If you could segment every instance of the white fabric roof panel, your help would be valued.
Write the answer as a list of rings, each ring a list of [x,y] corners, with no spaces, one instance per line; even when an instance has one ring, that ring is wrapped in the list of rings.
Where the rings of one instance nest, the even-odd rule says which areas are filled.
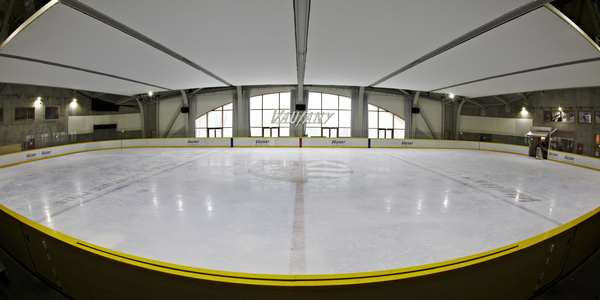
[[[164,45],[210,71],[233,85],[292,84],[297,82],[296,67],[293,1],[267,0],[255,0],[251,1],[235,0],[204,1],[192,0],[165,1],[151,0],[81,0],[86,4]]]
[[[36,85],[67,88],[79,90],[98,91],[115,94],[127,95],[152,91],[159,92],[166,91],[155,87],[109,77],[76,70],[32,62],[0,57],[0,82],[13,83],[21,83],[25,82]]]
[[[541,8],[487,32],[473,39],[439,55],[382,83],[379,87],[402,87],[414,90],[431,91],[476,80],[523,70],[528,70],[568,62],[600,57],[598,49],[582,36],[568,23],[546,7]],[[460,94],[451,88],[441,92],[452,93],[473,97],[468,88],[460,89],[466,94]],[[564,78],[556,78],[562,81],[567,81],[571,79],[569,74],[565,74]],[[547,82],[546,90],[556,85],[554,82]]]
[[[471,97],[480,97],[490,95],[499,95],[517,92],[525,92],[583,87],[589,87],[600,86],[600,61],[590,63],[578,64],[536,71],[496,78],[451,88],[453,92],[458,95],[471,95]]]
[[[156,49],[118,30],[62,4],[56,4],[42,14],[38,18],[17,34],[0,50],[0,54],[8,54],[61,64],[108,74],[138,81],[174,90],[210,86],[220,86],[224,84]],[[37,78],[32,73],[32,79]]]
[[[410,1],[366,1],[323,0],[311,2],[305,84],[323,84],[367,86],[421,57],[427,53],[492,20],[529,2],[525,0],[498,1],[492,0],[466,0],[444,1],[432,0]]]

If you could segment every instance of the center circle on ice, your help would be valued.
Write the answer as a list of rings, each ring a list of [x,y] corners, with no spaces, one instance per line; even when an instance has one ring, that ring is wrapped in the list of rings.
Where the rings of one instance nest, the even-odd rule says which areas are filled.
[[[342,161],[321,160],[311,161],[276,160],[264,160],[257,162],[248,169],[248,173],[254,176],[267,179],[294,182],[305,181],[336,179],[352,175],[354,173],[352,169]]]

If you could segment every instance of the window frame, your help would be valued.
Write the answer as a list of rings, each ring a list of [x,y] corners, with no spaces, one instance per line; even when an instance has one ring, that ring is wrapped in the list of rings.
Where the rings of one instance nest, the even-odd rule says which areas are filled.
[[[225,129],[231,129],[231,137],[233,137],[233,102],[231,102],[226,104],[209,111],[195,119],[195,138],[230,138],[230,136],[223,136],[226,131]],[[209,120],[208,120],[210,112],[221,112],[221,126],[209,126]],[[231,112],[231,117],[232,127],[224,127],[225,113],[227,112]],[[206,127],[199,126],[199,121],[202,117],[206,117]],[[205,136],[198,135],[198,133],[205,129]],[[225,107],[231,105],[231,108],[224,109]],[[212,130],[215,136],[210,136]],[[220,136],[216,136],[218,131],[220,131]]]
[[[30,121],[35,120],[35,107],[15,107],[15,117],[14,115],[15,121]],[[25,115],[26,119],[17,119],[18,113],[17,115],[17,110],[19,110],[20,109],[25,109],[26,111]],[[31,109],[31,118],[29,118],[29,112]]]
[[[337,120],[336,124],[330,124],[329,126],[325,126],[322,119],[320,126],[314,126],[315,124],[306,123],[306,126],[304,130],[304,135],[309,137],[308,133],[309,129],[313,129],[310,131],[316,131],[317,128],[320,133],[320,137],[325,137],[325,132],[328,132],[328,138],[351,138],[352,136],[352,107],[351,98],[346,96],[333,94],[329,93],[319,92],[309,92],[308,105],[307,103],[306,114],[313,112],[318,112],[322,114],[325,110],[325,112],[329,112],[333,111],[337,116]],[[323,108],[324,95],[327,95],[328,98],[333,96],[337,98],[337,103],[336,108],[329,107],[327,108]],[[349,126],[345,127],[340,125],[340,120],[341,112],[349,112],[350,115]],[[311,94],[320,94],[319,101],[320,99],[319,109],[311,108]],[[350,100],[350,108],[340,108],[340,97]],[[340,132],[346,130],[350,134],[347,136],[340,136]],[[337,136],[332,137],[331,134],[332,130],[335,130]],[[319,137],[319,136],[312,136],[315,137]]]
[[[279,137],[289,137],[291,130],[291,124],[287,123],[278,123],[279,126],[265,126],[264,121],[264,110],[276,112],[277,111],[281,112],[284,108],[289,113],[291,113],[291,92],[276,92],[274,93],[263,94],[250,97],[250,102],[251,102],[258,97],[261,97],[261,103],[260,108],[252,108],[252,103],[249,104],[250,108],[249,113],[250,133],[250,137],[265,137],[265,130],[269,129],[272,138],[273,130],[276,129]],[[264,108],[265,101],[264,96],[277,95],[278,108]],[[252,112],[256,112],[260,110],[260,126],[253,126]],[[290,102],[288,107],[282,107],[281,102],[282,100],[281,95],[284,94],[288,94],[288,101]],[[282,129],[287,129],[288,134],[284,136],[281,135]],[[261,135],[253,135],[253,132],[258,132],[259,129]]]
[[[367,134],[368,138],[385,139],[404,139],[406,136],[406,121],[402,118],[394,113],[380,107],[374,104],[368,103],[367,116]],[[388,113],[392,115],[392,127],[381,127],[380,120],[380,113]],[[376,112],[377,118],[376,123],[376,127],[371,127],[371,122],[370,118],[371,112]],[[397,128],[396,127],[397,118],[404,122],[403,129]],[[405,134],[401,137],[396,137],[396,130],[401,130]],[[373,138],[370,133],[374,129],[377,135]],[[391,137],[387,137],[388,135],[388,131],[391,131]],[[384,137],[380,137],[382,131],[383,131]],[[376,107],[378,109],[372,109],[372,107]]]

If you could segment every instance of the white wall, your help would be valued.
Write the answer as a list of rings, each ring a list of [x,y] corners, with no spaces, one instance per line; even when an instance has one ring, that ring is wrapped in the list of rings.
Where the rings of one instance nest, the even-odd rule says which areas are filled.
[[[212,93],[206,94],[202,94],[194,97],[196,104],[196,110],[194,115],[194,119],[195,119],[206,113],[219,107],[227,104],[232,102],[236,91],[224,91],[222,92]]]
[[[418,99],[418,105],[421,109],[421,112],[418,114],[413,114],[413,122],[417,129],[427,134],[429,138],[434,138],[440,139],[443,137],[442,128],[442,102],[433,100],[425,99]],[[429,124],[432,128],[430,129],[424,119],[426,116]],[[431,130],[435,131],[435,137],[432,133]]]
[[[405,101],[407,101],[405,97],[400,95],[388,94],[381,93],[365,92],[368,102],[373,105],[380,107],[406,120]]]
[[[517,118],[495,118],[489,117],[467,116],[460,116],[459,131],[464,132],[482,133],[517,136],[524,136],[529,131],[531,126],[533,126],[533,119]]]
[[[166,99],[162,99],[159,101],[159,105],[158,128],[159,126],[158,135],[160,137],[171,137],[177,132],[186,126],[188,117],[188,113],[181,113],[180,108],[183,102],[182,95],[177,97]],[[175,121],[167,134],[165,136],[165,131],[166,131],[172,119],[177,113],[177,117]]]
[[[138,112],[133,114],[104,115],[86,116],[68,116],[68,132],[77,132],[77,134],[88,134],[94,132],[94,125],[117,124],[117,131],[130,131],[141,130],[141,116]]]

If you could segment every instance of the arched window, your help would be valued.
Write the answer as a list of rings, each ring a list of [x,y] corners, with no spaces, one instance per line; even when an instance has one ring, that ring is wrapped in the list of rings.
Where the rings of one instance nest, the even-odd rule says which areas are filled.
[[[347,97],[323,93],[314,92],[310,92],[308,98],[306,122],[306,136],[311,137],[351,137],[351,99]]]
[[[195,122],[196,132],[196,137],[210,138],[221,137],[232,137],[232,133],[233,107],[232,102],[223,106],[217,108],[197,118]]]
[[[283,92],[281,93],[277,93],[255,96],[250,98],[250,132],[252,137],[287,137],[290,133],[290,124],[287,122],[279,122],[278,115],[284,110],[290,111],[290,92]],[[275,120],[274,124],[271,122]]]
[[[398,139],[404,139],[405,135],[405,122],[402,118],[375,105],[369,104],[368,107],[368,138],[375,138]]]

